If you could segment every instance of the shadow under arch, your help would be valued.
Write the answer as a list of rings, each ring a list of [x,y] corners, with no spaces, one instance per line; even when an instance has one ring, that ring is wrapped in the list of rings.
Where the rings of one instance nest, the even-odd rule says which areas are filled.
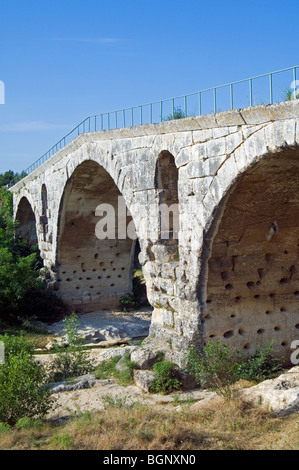
[[[38,244],[38,240],[36,226],[36,218],[33,210],[30,203],[24,195],[20,200],[17,208],[15,220],[18,222],[16,230],[16,235],[21,237],[25,240],[32,246],[36,245]]]
[[[56,261],[58,290],[64,301],[70,305],[75,311],[80,312],[118,308],[120,297],[132,291],[132,276],[135,241],[132,236],[134,229],[132,218],[127,212],[124,200],[113,179],[101,165],[91,160],[86,160],[76,168],[66,184],[60,205],[58,224]]]
[[[263,347],[270,341],[274,341],[275,354],[289,358],[292,341],[298,338],[299,322],[299,176],[299,148],[281,149],[275,154],[265,156],[239,176],[219,205],[209,228],[204,237],[204,246],[202,256],[203,265],[198,294],[202,309],[201,330],[203,344],[210,340],[223,342],[250,355],[254,353],[259,345]]]

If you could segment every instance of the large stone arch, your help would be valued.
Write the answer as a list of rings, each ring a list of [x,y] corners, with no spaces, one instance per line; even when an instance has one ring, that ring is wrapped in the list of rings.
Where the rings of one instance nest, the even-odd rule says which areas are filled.
[[[66,183],[60,205],[58,223],[56,259],[57,272],[56,276],[58,289],[65,301],[78,311],[89,311],[97,309],[109,309],[118,307],[120,297],[132,291],[132,279],[133,255],[135,246],[134,233],[134,225],[131,216],[127,213],[125,201],[119,189],[110,175],[100,164],[92,160],[85,160],[76,167]]]
[[[204,235],[204,247],[201,259],[203,264],[199,296],[202,309],[201,330],[203,344],[212,339],[229,344],[249,354],[253,353],[259,345],[264,346],[270,341],[274,340],[274,347],[278,354],[288,358],[292,341],[298,339],[299,319],[299,184],[299,146],[289,147],[285,146],[272,153],[264,154],[236,178],[232,179],[232,183],[215,212],[212,223]]]
[[[17,207],[15,219],[17,223],[16,233],[23,238],[31,245],[36,245],[38,242],[37,232],[36,225],[36,218],[32,206],[29,201],[27,197],[23,196],[19,201]]]

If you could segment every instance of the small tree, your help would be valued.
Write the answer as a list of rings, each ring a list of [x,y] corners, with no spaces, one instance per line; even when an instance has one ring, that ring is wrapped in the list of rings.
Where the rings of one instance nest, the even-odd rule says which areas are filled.
[[[85,374],[91,371],[93,367],[92,361],[87,357],[87,353],[82,348],[83,340],[78,334],[78,329],[79,325],[78,318],[74,313],[71,316],[64,318],[63,323],[66,330],[67,343],[68,343],[67,347],[63,348],[57,345],[55,349],[57,354],[50,366],[49,371],[49,380],[54,382]]]
[[[215,343],[214,341],[209,341],[203,349],[202,354],[193,346],[190,347],[188,355],[188,371],[193,375],[200,386],[205,387],[214,391],[225,398],[230,398],[232,390],[231,387],[239,378],[239,362],[233,354],[228,346],[223,344],[219,341]]]

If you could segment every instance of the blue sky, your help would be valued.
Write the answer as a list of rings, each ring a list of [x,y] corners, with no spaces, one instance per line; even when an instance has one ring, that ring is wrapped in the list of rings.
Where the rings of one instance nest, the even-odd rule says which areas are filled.
[[[134,1],[104,0],[10,0],[0,5],[0,80],[5,83],[5,104],[0,105],[0,173],[7,170],[20,171],[29,166],[62,137],[87,116],[184,94],[299,64],[299,38],[297,22],[299,15],[299,0],[280,1],[270,0],[233,1],[169,0]]]

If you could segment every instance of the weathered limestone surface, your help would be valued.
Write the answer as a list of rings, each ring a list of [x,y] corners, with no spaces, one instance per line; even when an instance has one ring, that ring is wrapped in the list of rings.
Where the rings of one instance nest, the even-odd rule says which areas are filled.
[[[274,338],[280,354],[289,355],[292,340],[297,339],[299,326],[297,300],[299,289],[299,225],[298,220],[299,190],[299,100],[269,105],[136,127],[81,135],[47,162],[13,187],[15,214],[22,226],[31,223],[34,214],[39,245],[45,265],[49,268],[53,284],[59,293],[75,308],[87,311],[113,307],[131,288],[132,257],[135,242],[129,237],[122,237],[118,226],[116,240],[99,240],[95,235],[95,228],[100,218],[96,211],[98,204],[110,203],[118,214],[121,195],[130,213],[124,222],[134,224],[141,249],[139,257],[146,281],[148,300],[154,308],[150,333],[151,337],[170,343],[176,361],[190,343],[202,344],[210,338],[216,338],[251,352],[260,344]],[[169,226],[170,240],[162,239],[159,206],[163,201],[169,205],[178,202],[179,220],[178,240],[174,239],[175,227]],[[171,172],[165,174],[165,161]],[[25,200],[31,205],[32,213],[28,213],[28,206]]]

